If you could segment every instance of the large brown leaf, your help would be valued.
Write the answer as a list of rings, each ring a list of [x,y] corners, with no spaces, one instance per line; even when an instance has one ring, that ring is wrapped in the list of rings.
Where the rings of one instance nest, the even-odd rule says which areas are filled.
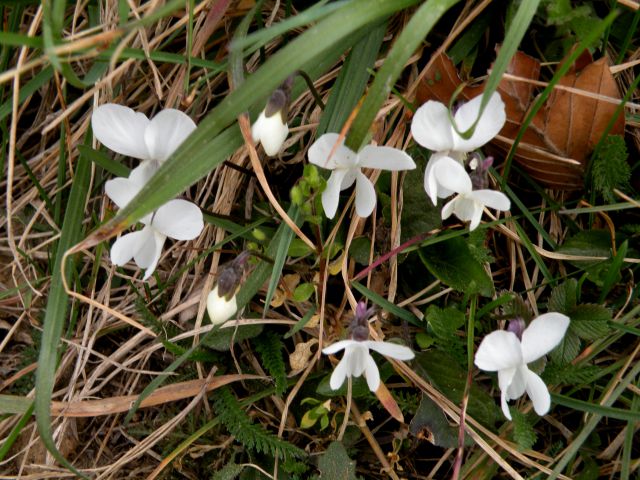
[[[615,100],[620,100],[621,95],[610,71],[606,56],[594,63],[589,54],[583,54],[558,84],[562,87],[570,87],[571,91],[560,88],[554,90],[526,130],[514,156],[515,161],[534,178],[549,187],[560,189],[578,189],[582,187],[584,173],[589,157],[613,116],[616,108]],[[509,150],[534,100],[534,95],[539,83],[540,65],[537,60],[521,52],[516,52],[508,67],[507,73],[518,78],[508,77],[501,81],[498,88],[506,107],[507,121],[500,133],[492,143],[505,151]],[[432,62],[418,91],[417,97],[420,102],[432,99],[447,103],[455,90],[462,82],[451,60],[442,54]],[[466,87],[462,92],[462,97],[468,99],[480,94],[484,87]],[[624,134],[624,115],[619,115],[610,134]]]

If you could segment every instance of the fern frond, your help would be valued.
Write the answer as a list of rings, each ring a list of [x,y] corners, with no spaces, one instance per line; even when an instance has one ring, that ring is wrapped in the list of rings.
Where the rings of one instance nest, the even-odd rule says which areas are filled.
[[[254,338],[253,341],[256,349],[260,355],[262,360],[263,366],[274,379],[275,383],[275,388],[276,394],[281,395],[285,393],[287,386],[286,368],[282,353],[283,345],[281,337],[270,331],[265,334]]]
[[[211,480],[235,480],[241,473],[245,466],[237,464],[233,462],[229,462],[231,463],[226,464],[223,468],[216,472],[211,476]]]
[[[269,454],[274,457],[281,456],[285,459],[291,457],[300,458],[306,455],[304,451],[267,431],[262,427],[253,423],[239,405],[238,401],[228,388],[222,388],[217,390],[213,405],[215,411],[220,421],[235,438],[245,447],[256,451],[259,453]]]
[[[606,138],[601,147],[593,157],[592,172],[593,186],[597,191],[601,193],[606,202],[613,203],[617,200],[613,190],[617,188],[623,190],[628,187],[631,176],[631,170],[627,160],[628,154],[625,143],[624,138],[618,135],[611,135]]]

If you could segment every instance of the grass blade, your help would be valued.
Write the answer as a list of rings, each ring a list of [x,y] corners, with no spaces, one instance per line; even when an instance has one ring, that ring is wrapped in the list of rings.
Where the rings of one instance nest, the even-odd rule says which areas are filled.
[[[82,476],[61,454],[57,449],[53,438],[50,414],[50,405],[55,379],[55,374],[58,361],[58,346],[65,324],[68,308],[68,298],[65,292],[62,279],[63,253],[69,249],[82,238],[82,224],[84,219],[85,205],[89,192],[91,173],[91,163],[89,159],[80,154],[68,202],[65,210],[65,214],[53,270],[53,276],[49,292],[43,325],[43,330],[36,374],[36,386],[35,409],[37,424],[41,439],[45,446],[60,463],[78,475]],[[73,258],[66,258],[65,276],[67,281],[71,281],[73,274]]]

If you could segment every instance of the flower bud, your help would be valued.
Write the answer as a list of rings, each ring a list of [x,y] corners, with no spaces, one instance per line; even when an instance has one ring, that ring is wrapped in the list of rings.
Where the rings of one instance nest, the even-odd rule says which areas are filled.
[[[237,307],[236,294],[242,283],[247,263],[250,253],[246,250],[228,264],[224,266],[218,277],[216,284],[207,297],[207,311],[212,323],[216,325],[224,323],[236,313]]]
[[[290,193],[290,197],[293,204],[298,205],[302,205],[304,202],[304,198],[303,193],[301,189],[298,185],[294,185],[291,189]]]
[[[470,174],[473,188],[477,190],[485,189],[489,186],[488,171],[492,165],[494,160],[492,156],[486,157],[485,159],[481,159],[474,155],[469,162],[469,166],[472,171]]]
[[[508,325],[507,330],[515,334],[518,338],[518,339],[522,340],[522,335],[526,327],[524,319],[520,317],[516,317],[510,321]]]
[[[268,156],[273,156],[277,154],[281,148],[289,132],[287,121],[290,91],[293,81],[293,76],[291,76],[276,90],[272,94],[267,104],[252,127],[252,137],[254,142],[261,142],[265,151]]]
[[[231,298],[231,300],[227,300],[224,296],[220,296],[217,284],[207,297],[207,311],[213,325],[222,324],[231,318],[237,311],[237,303],[235,293]]]
[[[368,320],[375,311],[375,307],[367,308],[366,302],[362,301],[357,304],[354,317],[350,325],[351,335],[351,339],[358,341],[366,341],[369,337],[369,331]]]

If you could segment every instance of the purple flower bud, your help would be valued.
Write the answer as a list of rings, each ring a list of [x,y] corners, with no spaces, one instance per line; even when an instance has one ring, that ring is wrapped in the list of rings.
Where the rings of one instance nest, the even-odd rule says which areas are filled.
[[[474,155],[470,161],[470,166],[472,169],[470,176],[472,183],[474,189],[485,189],[489,186],[488,173],[489,168],[493,165],[494,160],[492,156],[487,157],[483,160],[479,161],[479,157]]]
[[[367,308],[366,302],[360,301],[356,307],[354,317],[350,325],[351,335],[351,339],[358,341],[364,341],[368,340],[369,336],[368,320],[375,311],[375,307]]]
[[[507,330],[513,333],[517,336],[519,340],[522,340],[522,335],[526,327],[525,321],[521,317],[517,317],[517,318],[510,320]]]

